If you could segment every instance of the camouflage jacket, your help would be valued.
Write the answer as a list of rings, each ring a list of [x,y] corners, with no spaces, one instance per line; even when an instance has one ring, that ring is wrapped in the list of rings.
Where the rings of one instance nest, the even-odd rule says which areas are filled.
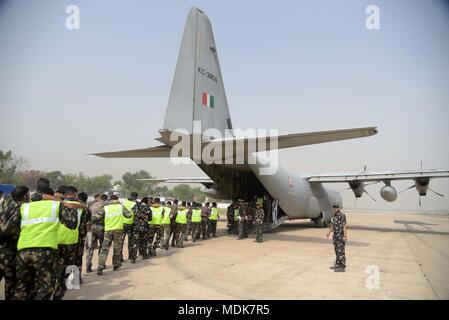
[[[210,207],[203,207],[201,213],[201,218],[204,219],[208,219],[210,215],[211,211]]]
[[[134,223],[134,227],[141,231],[144,231],[148,229],[148,221],[152,218],[151,209],[146,204],[142,203],[137,203],[137,205],[132,209],[136,208],[137,212],[135,215]]]
[[[85,243],[85,241],[87,234],[87,227],[88,225],[91,221],[91,215],[90,210],[87,208],[82,211],[79,223],[78,232],[79,233],[78,240],[79,243]],[[81,203],[83,203],[82,202],[75,198],[67,198],[63,200],[71,201],[75,201]]]
[[[333,239],[335,240],[339,240],[343,239],[344,233],[344,227],[346,224],[346,217],[344,213],[340,212],[337,212],[331,219],[332,228],[333,232]]]
[[[101,215],[97,215],[98,212],[102,207],[104,203],[104,201],[102,200],[95,200],[89,206],[91,214],[91,221],[92,225],[94,225],[98,227],[103,228],[104,224],[104,215],[100,216]]]
[[[7,197],[2,203],[0,210],[0,248],[2,249],[10,247],[16,247],[17,242],[20,235],[20,208],[21,204],[14,201],[11,197]]]
[[[254,223],[260,225],[263,223],[265,217],[265,213],[263,209],[264,208],[256,208],[254,215]]]
[[[172,204],[171,208],[170,217],[171,222],[174,222],[175,221],[177,216],[178,208],[177,204]]]

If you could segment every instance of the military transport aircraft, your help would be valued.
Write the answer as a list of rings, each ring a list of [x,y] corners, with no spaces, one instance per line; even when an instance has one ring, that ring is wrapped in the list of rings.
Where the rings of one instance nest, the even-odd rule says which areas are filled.
[[[95,153],[96,156],[107,158],[137,158],[168,157],[173,156],[172,150],[180,139],[172,140],[173,133],[194,140],[194,122],[200,122],[201,128],[199,144],[202,150],[213,147],[221,148],[225,143],[232,146],[232,160],[243,156],[243,161],[225,161],[227,154],[219,152],[213,154],[224,162],[207,163],[203,161],[195,161],[208,177],[149,179],[147,181],[185,183],[201,183],[205,185],[205,193],[214,198],[249,199],[258,196],[265,196],[268,212],[276,213],[267,215],[265,226],[272,230],[287,219],[311,219],[317,227],[323,227],[330,221],[333,204],[343,205],[340,193],[327,187],[322,184],[347,182],[357,199],[366,193],[365,187],[367,183],[384,183],[379,192],[383,199],[390,202],[396,200],[398,193],[392,184],[394,180],[413,180],[413,185],[421,196],[425,196],[428,190],[438,195],[443,196],[429,188],[430,179],[449,177],[449,170],[418,170],[383,172],[366,172],[317,175],[304,175],[288,172],[279,167],[273,174],[261,174],[261,169],[270,165],[270,158],[260,151],[280,149],[371,136],[377,133],[376,127],[371,127],[270,136],[269,140],[276,138],[277,144],[274,148],[271,144],[256,150],[248,148],[251,143],[258,143],[266,137],[240,137],[233,135],[219,140],[204,133],[209,129],[214,129],[225,136],[225,131],[233,130],[215,43],[210,21],[204,12],[193,7],[188,14],[164,121],[158,140],[163,144],[153,147],[123,151]],[[245,145],[243,149],[236,146]]]

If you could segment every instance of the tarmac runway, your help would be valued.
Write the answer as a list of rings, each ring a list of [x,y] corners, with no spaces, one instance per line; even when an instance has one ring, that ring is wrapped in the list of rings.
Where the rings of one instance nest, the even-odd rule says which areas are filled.
[[[335,273],[329,269],[335,259],[331,240],[325,237],[327,229],[315,229],[310,222],[297,220],[287,222],[275,230],[264,235],[264,244],[254,242],[255,235],[243,240],[236,240],[235,235],[228,235],[225,229],[226,221],[219,222],[219,237],[195,243],[187,242],[184,249],[158,250],[158,256],[145,261],[138,259],[136,265],[126,261],[118,272],[112,272],[110,251],[107,266],[103,276],[97,276],[95,272],[83,275],[84,282],[79,290],[68,290],[65,299],[449,299],[449,216],[406,213],[369,213],[347,212],[349,238],[346,246],[347,268],[345,273]],[[0,298],[3,298],[3,283],[0,287]],[[96,268],[96,253],[93,267]]]

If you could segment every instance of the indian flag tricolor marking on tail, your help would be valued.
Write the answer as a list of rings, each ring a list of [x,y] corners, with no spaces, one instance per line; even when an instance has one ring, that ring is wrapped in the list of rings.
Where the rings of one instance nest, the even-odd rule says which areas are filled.
[[[203,92],[202,95],[202,105],[210,108],[214,108],[214,96],[213,96],[206,92]]]

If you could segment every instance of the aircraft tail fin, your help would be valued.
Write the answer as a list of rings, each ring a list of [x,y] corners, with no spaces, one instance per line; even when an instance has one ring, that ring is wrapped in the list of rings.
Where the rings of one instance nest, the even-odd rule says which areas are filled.
[[[186,129],[189,133],[193,133],[193,121],[201,121],[201,131],[211,128],[217,129],[223,134],[225,129],[232,129],[231,121],[222,77],[211,24],[207,16],[200,9],[192,8],[189,13],[187,18],[169,99],[164,121],[163,128],[171,131],[182,129]]]

